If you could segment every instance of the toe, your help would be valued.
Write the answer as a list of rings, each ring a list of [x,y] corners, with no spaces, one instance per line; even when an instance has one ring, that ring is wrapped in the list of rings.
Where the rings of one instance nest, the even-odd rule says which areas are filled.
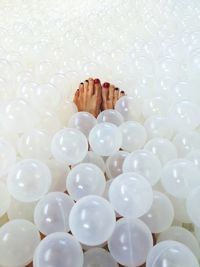
[[[110,100],[112,101],[114,98],[114,93],[115,89],[114,85],[110,85],[109,90],[109,97],[108,95],[109,99]]]
[[[117,88],[115,88],[114,93],[114,105],[116,103],[119,98],[119,89]]]
[[[91,78],[89,78],[88,92],[89,95],[93,95],[94,93],[94,80]]]
[[[80,83],[79,88],[79,93],[82,94],[83,94],[84,90],[84,84],[82,83]]]
[[[83,91],[84,95],[86,95],[88,91],[89,81],[87,80],[86,79],[83,85]]]
[[[103,86],[102,90],[102,94],[103,102],[106,103],[108,99],[108,96],[110,84],[108,83],[104,83]]]
[[[78,103],[79,93],[79,89],[77,89],[74,96],[73,101],[77,106]]]
[[[125,96],[125,92],[123,91],[120,92],[120,97]]]
[[[95,79],[94,82],[94,95],[98,96],[102,95],[101,94],[102,89],[101,84],[99,79]]]

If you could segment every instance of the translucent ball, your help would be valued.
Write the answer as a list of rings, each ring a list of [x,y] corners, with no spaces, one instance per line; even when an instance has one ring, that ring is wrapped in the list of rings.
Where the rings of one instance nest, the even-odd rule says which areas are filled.
[[[66,180],[66,187],[68,192],[72,197],[75,201],[85,196],[90,195],[102,195],[105,189],[106,182],[104,174],[99,167],[91,163],[80,163],[80,164],[74,167],[69,173]]]
[[[195,164],[188,160],[182,159],[178,159],[168,162],[163,168],[161,181],[164,188],[168,193],[177,198],[186,198],[189,192],[194,188],[200,185],[200,173],[199,169],[195,166]]]
[[[163,241],[159,243],[151,249],[148,255],[146,263],[146,267],[162,267],[166,265],[167,266],[174,266],[189,267],[187,266],[199,267],[199,264],[196,258],[189,248],[182,244],[176,241],[173,241],[169,240],[167,241]]]
[[[23,160],[14,165],[12,169],[9,172],[7,181],[7,185],[9,193],[16,199],[23,202],[33,202],[38,200],[47,193],[50,187],[52,178],[51,179],[51,174],[47,166],[43,163],[37,160],[31,159],[26,159],[28,160]]]
[[[49,267],[47,266],[55,267],[59,267],[57,266],[64,267],[82,267],[83,265],[83,254],[81,246],[73,236],[67,233],[57,232],[59,233],[53,233],[44,238],[40,243],[35,252],[34,257],[33,263],[34,267]]]
[[[122,123],[119,128],[122,134],[122,149],[127,151],[132,152],[143,147],[146,141],[147,137],[146,131],[145,129],[140,123],[132,121],[127,121],[123,123]]]
[[[39,120],[36,126],[37,129],[40,129],[47,132],[51,134],[55,134],[61,127],[61,123],[60,119],[57,115],[56,113],[49,111],[44,111],[39,113]]]
[[[172,123],[169,118],[160,116],[151,116],[153,117],[149,117],[144,123],[144,126],[145,128],[149,139],[156,137],[161,137],[169,139],[173,136],[174,130],[173,132],[173,127]]]
[[[0,181],[0,217],[2,216],[8,211],[10,204],[11,199],[7,189],[6,184],[4,184],[4,183]]]
[[[91,147],[94,152],[102,156],[109,156],[114,153],[118,151],[120,149],[122,142],[122,136],[120,131],[117,126],[111,123],[101,123],[96,125],[91,131],[89,135],[89,142]]]
[[[38,86],[38,84],[34,82],[28,82],[24,84],[18,89],[17,93],[17,97],[21,98],[27,101],[28,102],[32,101],[31,100],[32,95]]]
[[[66,178],[70,170],[69,166],[68,166],[63,162],[57,161],[53,159],[49,160],[46,163],[50,170],[52,177],[52,182],[50,187],[49,192],[64,192],[66,189]]]
[[[83,267],[89,267],[93,266],[104,267],[120,267],[110,254],[109,252],[104,249],[100,248],[93,248],[84,253],[84,262]]]
[[[198,227],[200,227],[200,215],[199,217],[200,211],[199,203],[200,199],[200,186],[198,186],[191,191],[187,197],[186,202],[186,204],[187,212],[192,222]]]
[[[167,139],[163,138],[154,138],[150,140],[145,144],[144,149],[149,151],[153,153],[160,161],[162,164],[163,165],[164,165],[169,161],[177,158],[177,151],[175,145]]]
[[[92,151],[88,151],[87,155],[86,156],[83,160],[82,163],[91,163],[97,165],[104,173],[106,169],[106,167],[105,163],[103,159],[103,158],[94,152]]]
[[[87,112],[79,112],[72,115],[72,116],[68,123],[68,127],[73,128],[75,128],[79,130],[88,138],[89,134],[91,130],[97,123],[97,119],[91,114]]]
[[[71,197],[68,195],[64,193],[60,192],[52,192],[43,197],[37,204],[35,208],[34,215],[34,221],[39,230],[42,234],[47,235],[56,232],[68,232],[69,230],[69,215],[74,203]]]
[[[152,235],[149,229],[143,222],[138,219],[128,218],[124,218],[117,221],[115,229],[112,235],[108,241],[108,247],[111,254],[116,261],[121,264],[127,266],[139,266],[143,264],[146,260],[148,254],[150,250],[153,246],[153,240]]]
[[[103,243],[108,240],[108,239],[112,234],[114,230],[116,222],[115,217],[115,213],[112,207],[108,201],[103,198],[98,196],[91,195],[82,198],[76,202],[72,209],[70,214],[69,221],[70,228],[72,233],[78,241],[86,245],[95,246]]]
[[[200,248],[197,240],[193,234],[185,228],[176,226],[171,226],[171,227],[164,231],[165,232],[160,233],[157,239],[157,242],[165,241],[166,240],[170,240],[177,241],[183,244],[189,248],[194,254],[197,258],[198,260],[200,257]]]
[[[111,184],[109,190],[109,198],[112,205],[117,212],[121,215],[125,217],[139,217],[145,214],[150,208],[153,202],[153,194],[152,189],[150,184],[144,177],[139,174],[135,173],[124,173],[115,178]]]
[[[69,121],[71,117],[71,116],[77,112],[78,112],[77,106],[72,102],[70,101],[66,101],[66,100],[58,106],[57,111],[58,116],[62,123],[62,125],[66,127],[66,124],[67,126]]]
[[[59,161],[64,162],[69,165],[73,165],[78,163],[82,161],[86,155],[87,154],[88,146],[87,140],[84,134],[79,131],[80,130],[69,128],[64,128],[56,133],[53,138],[52,140],[51,147],[51,151],[55,159]]]
[[[16,153],[13,147],[10,143],[5,140],[1,138],[0,139],[0,173],[0,177],[6,175],[11,166],[15,163],[16,159]]]
[[[191,103],[193,102],[185,101],[181,101],[173,106],[169,111],[168,116],[172,122],[173,124],[173,126],[176,132],[179,132],[193,130],[200,125],[200,109],[198,106],[198,105]]]
[[[188,215],[186,207],[186,199],[182,199],[173,197],[174,196],[169,195],[169,197],[173,205],[174,209],[174,216],[176,220],[182,223],[184,223],[188,224],[192,223],[192,222],[189,216]]]
[[[118,126],[124,122],[124,119],[122,115],[116,110],[110,109],[108,109],[103,111],[98,115],[97,119],[98,123],[107,122],[115,124],[117,126]]]
[[[107,158],[106,163],[106,173],[109,179],[115,178],[116,177],[121,174],[122,174],[123,170],[124,169],[122,169],[125,158],[129,155],[129,153],[125,151],[119,151],[115,153],[114,154]]]
[[[35,225],[29,221],[23,220],[12,220],[5,224],[0,228],[0,265],[5,266],[10,266],[15,267],[20,266],[24,266],[28,264],[32,261],[34,252],[36,248],[40,242],[40,235]]]
[[[173,142],[176,147],[178,154],[179,157],[184,157],[189,153],[194,150],[200,149],[200,133],[199,133],[195,131],[189,131],[191,132],[186,132],[180,133],[178,134],[174,137]]]
[[[142,111],[144,118],[147,118],[151,116],[156,115],[165,116],[167,114],[168,108],[168,101],[162,97],[156,97],[149,99],[145,99],[143,104]]]
[[[168,197],[164,194],[160,192],[156,191],[153,191],[153,203],[151,207],[147,212],[147,213],[143,215],[143,216],[139,218],[148,226],[152,233],[159,233],[169,228],[173,221],[174,217],[174,210],[171,202]],[[159,215],[163,214],[162,215],[162,216]]]
[[[140,174],[146,178],[150,183],[152,185],[156,184],[160,179],[161,177],[161,164],[157,157],[153,155],[154,154],[146,150],[136,150],[126,157],[123,164],[123,172],[136,172]]]
[[[18,148],[20,154],[22,158],[35,158],[43,160],[48,159],[50,158],[51,154],[50,146],[51,144],[51,135],[48,133],[44,131],[37,129],[31,129],[33,130],[27,132],[22,135],[19,141]]]
[[[198,150],[193,150],[186,155],[186,159],[191,160],[200,170],[200,149]]]
[[[123,116],[125,121],[132,120],[136,120],[136,121],[140,120],[141,116],[141,107],[139,101],[138,102],[135,98],[128,96],[123,96],[116,102],[115,109],[116,110]]]
[[[27,220],[31,222],[34,222],[34,210],[37,203],[38,202],[28,202],[30,203],[25,202],[21,202],[16,200],[17,199],[12,198],[11,201],[9,208],[7,212],[7,213],[9,220],[19,219],[23,219]]]

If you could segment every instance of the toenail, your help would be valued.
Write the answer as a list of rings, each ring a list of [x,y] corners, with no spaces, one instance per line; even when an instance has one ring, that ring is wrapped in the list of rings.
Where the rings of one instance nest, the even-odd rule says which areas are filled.
[[[123,94],[126,92],[122,91],[120,92]]]
[[[82,81],[80,84],[83,85]]]
[[[95,84],[99,84],[100,82],[100,81],[97,77],[94,81]]]
[[[85,82],[90,82],[87,80],[85,80]]]
[[[119,91],[119,88],[115,88],[115,90]]]
[[[110,86],[111,85],[107,82],[106,81],[103,85],[104,88],[109,88]]]

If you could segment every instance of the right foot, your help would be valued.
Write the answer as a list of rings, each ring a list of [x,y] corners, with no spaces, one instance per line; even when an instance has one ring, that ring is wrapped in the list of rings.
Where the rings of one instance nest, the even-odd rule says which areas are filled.
[[[78,109],[78,111],[85,111],[90,113],[94,116],[97,117],[99,114],[101,110],[100,109],[102,101],[101,90],[101,84],[98,78],[94,80],[90,78],[89,79],[79,85],[79,89],[77,89],[77,90],[74,97],[74,102],[76,105]]]
[[[125,95],[125,92],[123,91],[118,91],[120,90],[113,85],[108,84],[107,82],[103,84],[102,89],[102,110],[110,109],[114,109],[116,103],[119,98]]]

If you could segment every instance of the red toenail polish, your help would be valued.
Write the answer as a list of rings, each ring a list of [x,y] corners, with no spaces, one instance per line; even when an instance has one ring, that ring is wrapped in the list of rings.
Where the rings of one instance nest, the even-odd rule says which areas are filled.
[[[108,88],[110,87],[110,84],[107,82],[106,81],[103,85],[103,87],[107,89]]]
[[[97,77],[94,81],[95,84],[100,84],[100,81]]]

